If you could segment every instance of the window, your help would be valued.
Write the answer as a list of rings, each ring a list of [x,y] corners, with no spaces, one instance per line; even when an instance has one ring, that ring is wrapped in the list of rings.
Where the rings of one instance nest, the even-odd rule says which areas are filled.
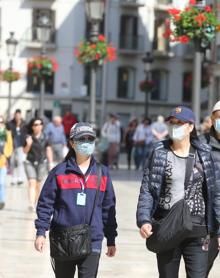
[[[55,43],[55,11],[48,9],[33,9],[32,26],[32,41],[39,41],[38,27],[39,27],[39,18],[44,17],[48,18],[50,22],[50,33],[48,41],[50,43]]]
[[[121,16],[120,29],[120,49],[139,50],[141,46],[142,47],[143,42],[139,40],[144,39],[140,36],[138,36],[138,18],[137,16],[127,15],[123,15]]]
[[[168,40],[164,38],[163,34],[164,34],[167,27],[166,28],[166,23],[167,13],[159,11],[158,11],[156,12],[155,13],[155,19],[154,32],[153,49],[159,51],[163,52],[167,52],[169,49],[169,44]]]
[[[168,94],[168,71],[164,70],[155,70],[153,71],[152,72],[152,79],[156,85],[155,84],[155,88],[152,92],[151,95],[151,100],[154,100],[163,101],[167,100]]]
[[[183,74],[183,78],[182,91],[183,89],[182,97],[182,101],[187,102],[191,102],[192,98],[192,72],[184,72]]]
[[[96,71],[96,95],[97,97],[101,97],[102,87],[102,67],[98,67]],[[91,78],[91,73],[90,75],[91,70],[92,69],[88,66],[85,67],[84,79],[84,83],[87,87],[87,96],[90,96]]]
[[[40,93],[41,80],[40,77],[31,75],[29,72],[27,75],[27,91],[29,92],[36,93]],[[53,94],[54,90],[54,74],[50,75],[52,76],[46,76],[45,79],[45,93],[48,94]]]
[[[133,68],[127,67],[120,67],[118,70],[118,80],[117,93],[117,97],[120,98],[126,98],[131,99],[134,97],[135,79],[135,71]]]

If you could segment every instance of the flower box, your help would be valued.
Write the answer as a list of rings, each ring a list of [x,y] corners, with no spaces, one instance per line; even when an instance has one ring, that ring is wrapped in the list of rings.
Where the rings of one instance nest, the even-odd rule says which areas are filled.
[[[220,22],[219,22],[215,12],[211,6],[207,5],[203,7],[195,5],[197,4],[195,0],[190,0],[188,6],[183,10],[173,8],[168,10],[169,15],[170,19],[166,21],[167,28],[163,36],[168,39],[172,42],[179,42],[183,44],[190,42],[199,42],[200,46],[204,48],[208,46],[215,37],[216,33],[220,31]]]
[[[14,82],[19,80],[20,78],[20,73],[17,71],[11,70],[7,69],[9,70],[1,71],[0,75],[1,73],[1,78],[2,80],[10,83],[10,82]]]
[[[28,60],[28,73],[34,76],[50,76],[55,72],[57,71],[58,67],[58,65],[55,59],[54,58],[44,57],[35,57]]]
[[[152,80],[144,80],[139,83],[139,87],[140,91],[145,92],[147,93],[152,91],[155,87],[155,82]]]
[[[97,42],[84,41],[79,44],[75,49],[74,54],[80,64],[93,64],[102,65],[104,62],[113,61],[116,59],[116,50],[112,45],[107,43],[106,40],[105,36],[99,34]]]

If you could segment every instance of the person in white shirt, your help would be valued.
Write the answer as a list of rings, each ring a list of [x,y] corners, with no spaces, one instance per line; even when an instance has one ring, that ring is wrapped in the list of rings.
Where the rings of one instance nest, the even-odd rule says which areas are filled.
[[[121,135],[121,127],[120,122],[118,119],[117,115],[113,114],[110,114],[109,120],[104,124],[102,129],[101,132],[102,136],[106,138],[107,138],[108,142],[109,142],[108,149],[108,165],[112,170],[114,165],[117,169],[118,167],[118,160],[120,147]]]

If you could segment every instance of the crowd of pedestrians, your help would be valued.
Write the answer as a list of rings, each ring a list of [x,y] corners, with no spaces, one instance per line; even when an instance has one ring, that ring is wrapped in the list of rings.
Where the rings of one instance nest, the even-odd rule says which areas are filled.
[[[11,175],[11,186],[20,185],[28,179],[28,191],[29,211],[34,212],[37,206],[37,219],[35,223],[37,231],[35,247],[40,252],[44,250],[46,231],[50,230],[51,261],[56,277],[73,277],[77,266],[80,278],[95,278],[97,275],[103,237],[107,238],[107,254],[110,258],[116,254],[115,240],[117,229],[115,206],[116,199],[109,170],[118,170],[120,152],[124,149],[127,155],[127,170],[138,170],[143,176],[137,208],[137,225],[143,238],[147,240],[147,247],[151,250],[148,243],[151,238],[161,239],[157,233],[158,226],[165,225],[169,215],[180,215],[180,219],[184,219],[187,209],[191,228],[185,234],[178,237],[175,225],[167,226],[168,238],[174,236],[171,247],[163,251],[163,243],[156,252],[159,278],[178,278],[180,261],[183,256],[187,278],[207,278],[220,249],[220,100],[214,106],[210,116],[204,119],[199,134],[195,127],[196,119],[192,110],[183,106],[174,107],[166,119],[160,114],[154,123],[148,116],[142,119],[132,118],[127,127],[123,127],[117,114],[111,113],[99,132],[89,123],[79,122],[68,110],[63,118],[56,116],[48,123],[37,117],[33,118],[29,123],[25,123],[21,116],[21,110],[17,109],[12,120],[7,122],[0,115],[0,209],[4,209],[6,197],[5,188],[7,172]],[[81,238],[90,245],[83,251],[78,249]],[[48,176],[42,188],[42,182],[49,172]],[[182,203],[185,209],[179,209]],[[78,241],[74,241],[77,232]],[[78,251],[78,256],[73,252]]]
[[[47,174],[55,165],[63,160],[68,151],[67,142],[68,135],[73,124],[77,122],[76,117],[69,111],[67,111],[63,118],[59,116],[55,116],[51,123],[46,117],[42,119],[36,116],[29,121],[31,122],[25,122],[22,118],[22,112],[20,109],[16,109],[12,119],[8,121],[5,120],[3,116],[0,116],[0,209],[3,209],[5,205],[6,195],[6,182],[7,172],[11,176],[10,180],[11,186],[22,186],[27,180],[28,188],[27,196],[29,204],[28,207],[29,211],[34,212],[36,208],[37,203],[41,189],[41,182],[45,179]]]

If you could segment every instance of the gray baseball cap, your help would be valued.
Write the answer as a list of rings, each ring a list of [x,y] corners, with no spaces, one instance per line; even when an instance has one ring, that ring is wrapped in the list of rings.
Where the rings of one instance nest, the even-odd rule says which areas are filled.
[[[69,138],[75,140],[76,140],[82,137],[83,136],[91,136],[95,138],[96,138],[96,134],[91,124],[89,123],[84,122],[80,122],[75,124],[71,127]]]

